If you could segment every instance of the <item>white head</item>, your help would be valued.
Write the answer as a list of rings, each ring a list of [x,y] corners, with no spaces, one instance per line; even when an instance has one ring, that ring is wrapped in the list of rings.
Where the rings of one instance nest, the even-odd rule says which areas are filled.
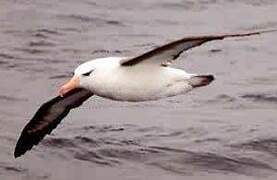
[[[60,88],[59,92],[60,96],[64,96],[66,94],[70,91],[77,88],[88,88],[93,77],[96,72],[96,69],[101,69],[101,72],[107,68],[115,67],[118,66],[120,61],[127,57],[109,57],[105,58],[100,58],[89,61],[84,63],[80,65],[75,69],[73,78],[67,83]]]
[[[84,63],[79,66],[75,69],[73,77],[65,84],[59,89],[59,95],[63,97],[63,96],[74,89],[79,88],[86,88],[88,85],[89,80],[91,79],[93,75],[93,71],[96,69],[95,64],[91,61]]]

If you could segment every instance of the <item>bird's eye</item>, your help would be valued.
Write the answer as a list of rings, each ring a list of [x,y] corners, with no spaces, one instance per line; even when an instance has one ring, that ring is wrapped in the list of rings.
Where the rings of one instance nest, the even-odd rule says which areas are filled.
[[[83,74],[81,75],[85,76],[88,76],[94,71],[92,70]]]

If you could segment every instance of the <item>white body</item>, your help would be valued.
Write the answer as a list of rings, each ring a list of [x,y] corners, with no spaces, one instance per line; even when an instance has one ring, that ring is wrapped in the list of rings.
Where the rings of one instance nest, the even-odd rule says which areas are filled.
[[[189,80],[194,74],[189,74],[182,70],[163,66],[121,66],[120,61],[125,58],[119,57],[109,57],[107,58],[103,58],[92,60],[80,65],[75,71],[75,75],[79,76],[80,80],[80,86],[91,90],[94,94],[111,99],[122,101],[143,101],[161,99],[159,98],[174,96],[179,94],[183,94],[193,89],[193,88]],[[93,72],[87,77],[82,75],[90,70],[93,69]]]

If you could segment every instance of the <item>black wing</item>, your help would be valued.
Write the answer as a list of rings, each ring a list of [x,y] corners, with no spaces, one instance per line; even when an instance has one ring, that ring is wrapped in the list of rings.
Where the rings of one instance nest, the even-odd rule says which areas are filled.
[[[38,144],[46,135],[51,133],[57,126],[65,116],[69,113],[71,109],[78,107],[86,100],[94,94],[90,91],[85,89],[80,88],[71,91],[63,97],[58,96],[45,103],[40,107],[31,120],[24,128],[17,142],[14,153],[14,157],[16,158],[22,155],[27,151],[31,149],[33,146]]]
[[[123,60],[121,61],[121,65],[124,66],[131,66],[142,63],[147,63],[147,65],[166,65],[179,57],[180,54],[187,50],[203,44],[209,41],[217,40],[221,40],[225,38],[232,37],[238,37],[256,35],[267,32],[272,32],[277,30],[267,30],[269,31],[264,31],[248,33],[236,34],[228,34],[222,35],[208,36],[192,37],[188,37],[174,41],[162,46],[152,50],[134,58]]]

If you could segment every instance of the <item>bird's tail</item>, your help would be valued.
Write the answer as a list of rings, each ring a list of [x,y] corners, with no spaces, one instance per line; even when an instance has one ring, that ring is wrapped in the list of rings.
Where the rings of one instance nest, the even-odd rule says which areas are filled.
[[[205,86],[208,85],[215,79],[213,75],[194,75],[196,76],[192,76],[189,80],[190,85],[194,88],[199,87]]]

